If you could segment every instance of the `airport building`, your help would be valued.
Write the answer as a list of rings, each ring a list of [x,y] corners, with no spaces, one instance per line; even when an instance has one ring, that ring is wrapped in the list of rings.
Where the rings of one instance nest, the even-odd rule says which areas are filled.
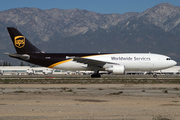
[[[180,66],[173,66],[173,67],[161,70],[157,71],[155,71],[156,73],[161,74],[179,74],[180,72]]]
[[[26,66],[18,66],[20,67],[16,66],[0,66],[0,74],[3,75],[27,75],[27,69],[31,68],[30,67]]]
[[[52,74],[67,74],[67,72],[62,70],[50,69],[51,68],[42,67],[38,67],[22,66],[0,66],[0,74],[3,75],[32,75],[45,74],[43,75]]]

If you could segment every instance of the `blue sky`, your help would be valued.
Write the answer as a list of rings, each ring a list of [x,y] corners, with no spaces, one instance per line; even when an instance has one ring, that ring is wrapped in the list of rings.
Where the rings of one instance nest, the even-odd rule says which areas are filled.
[[[57,8],[62,9],[72,9],[76,8],[81,9],[85,9],[89,11],[93,11],[95,12],[104,14],[115,13],[123,14],[127,12],[142,12],[149,8],[150,8],[160,3],[169,3],[176,6],[180,6],[180,0],[0,0],[0,11],[2,11],[14,8],[25,7],[34,7],[39,8],[44,10],[45,9]]]

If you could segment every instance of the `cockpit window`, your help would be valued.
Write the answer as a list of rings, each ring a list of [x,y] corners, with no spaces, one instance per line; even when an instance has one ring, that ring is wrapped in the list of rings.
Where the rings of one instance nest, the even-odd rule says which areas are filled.
[[[166,60],[171,60],[171,58],[166,58]]]

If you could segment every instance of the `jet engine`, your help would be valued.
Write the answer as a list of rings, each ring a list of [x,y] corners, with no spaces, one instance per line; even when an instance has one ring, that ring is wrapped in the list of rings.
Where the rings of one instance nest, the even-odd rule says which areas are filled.
[[[107,71],[114,74],[125,74],[125,66],[123,65],[113,65],[105,69]]]

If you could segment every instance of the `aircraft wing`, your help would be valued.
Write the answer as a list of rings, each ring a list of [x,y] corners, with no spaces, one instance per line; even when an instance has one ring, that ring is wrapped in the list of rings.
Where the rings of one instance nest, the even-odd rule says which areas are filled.
[[[74,61],[81,63],[88,64],[88,66],[94,66],[98,67],[103,68],[103,66],[105,66],[107,64],[117,64],[115,63],[107,62],[96,60],[85,58],[78,57],[74,57],[73,60]]]

